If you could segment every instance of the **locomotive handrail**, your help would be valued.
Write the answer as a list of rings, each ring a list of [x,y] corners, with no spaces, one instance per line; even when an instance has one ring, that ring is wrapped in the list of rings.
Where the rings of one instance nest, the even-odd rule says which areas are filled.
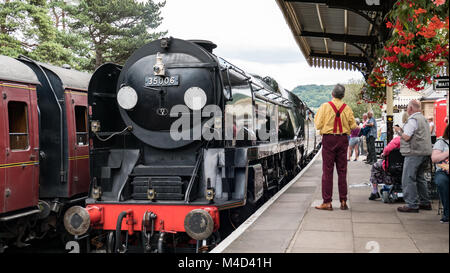
[[[191,190],[192,190],[193,184],[197,175],[200,165],[201,161],[202,163],[203,154],[203,150],[201,150],[198,158],[194,169],[185,194],[185,200],[183,200],[187,203],[189,203],[189,198]]]
[[[247,78],[249,78],[246,80],[250,79],[251,77],[246,74],[245,71],[239,68],[235,65],[231,64],[231,63],[220,57],[218,57],[219,59],[220,60],[224,62],[224,66],[225,65],[228,67],[226,68],[230,68],[241,74],[243,76]]]
[[[180,63],[182,64],[174,64],[166,65],[166,69],[175,68],[209,68],[216,67],[216,64],[212,63],[197,63],[191,64],[185,63],[187,64]]]
[[[229,100],[232,100],[233,99],[232,92],[231,82],[229,72],[229,67],[226,68],[226,73],[228,82]]]

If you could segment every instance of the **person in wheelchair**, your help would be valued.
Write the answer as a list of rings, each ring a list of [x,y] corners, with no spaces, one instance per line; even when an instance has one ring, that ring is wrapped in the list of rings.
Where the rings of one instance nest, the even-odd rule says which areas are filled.
[[[439,195],[443,206],[443,216],[440,222],[443,223],[448,223],[449,213],[449,140],[448,133],[449,127],[447,123],[443,136],[437,140],[433,147],[432,158],[432,162],[436,164],[436,170],[434,180],[438,188]]]
[[[369,200],[375,200],[381,197],[378,191],[378,184],[384,184],[389,185],[393,183],[393,179],[387,171],[386,159],[391,152],[395,149],[400,149],[400,136],[397,136],[392,139],[384,149],[382,154],[382,158],[372,165],[370,181],[372,185],[372,191],[369,197]]]

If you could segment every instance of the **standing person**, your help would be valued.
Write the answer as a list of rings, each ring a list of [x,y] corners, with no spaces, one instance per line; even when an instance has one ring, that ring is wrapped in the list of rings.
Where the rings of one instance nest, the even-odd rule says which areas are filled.
[[[332,210],[333,176],[334,165],[336,165],[338,176],[338,180],[339,198],[341,203],[340,208],[344,210],[348,209],[347,202],[347,183],[346,179],[347,173],[347,162],[346,158],[348,145],[348,136],[351,130],[357,127],[352,109],[341,101],[345,94],[345,87],[338,83],[334,88],[332,92],[333,99],[329,102],[321,105],[315,117],[315,124],[317,129],[323,137],[322,140],[323,145],[322,150],[323,165],[322,168],[323,172],[322,177],[322,193],[323,203],[315,209],[328,210]]]
[[[400,153],[405,157],[404,161],[402,177],[402,187],[405,201],[408,205],[397,208],[398,212],[419,212],[419,209],[431,210],[431,203],[428,196],[428,192],[427,183],[424,176],[424,170],[423,163],[427,161],[432,152],[431,137],[428,122],[421,112],[421,107],[419,101],[413,100],[408,103],[407,111],[409,118],[402,129],[396,125],[394,129],[401,137]]]
[[[432,155],[432,159],[433,163],[436,163],[436,170],[434,180],[437,186],[440,198],[443,205],[443,216],[440,221],[442,223],[448,223],[449,213],[449,137],[448,135],[449,125],[447,124],[442,138],[438,139],[433,148]]]
[[[365,137],[363,134],[360,138],[360,155],[366,155],[366,151],[365,151],[363,143],[364,143]],[[365,127],[366,124],[368,119],[367,114],[368,113],[364,113],[362,117],[363,120],[362,121],[360,125],[360,127],[361,129]]]
[[[432,144],[435,144],[436,142],[436,130],[435,125],[433,121],[433,117],[429,117],[428,120],[428,121],[430,128],[431,140]]]
[[[370,127],[369,133],[368,133],[366,137],[368,153],[367,160],[366,164],[374,164],[377,160],[375,148],[375,140],[377,137],[377,124],[372,111],[368,111],[368,120],[366,124],[366,127]]]
[[[357,127],[351,131],[349,142],[348,153],[348,162],[349,160],[350,162],[353,151],[355,152],[355,157],[354,161],[356,161],[358,160],[359,152],[359,147],[358,147],[360,140],[359,134],[361,130],[359,127],[359,121],[356,121]]]

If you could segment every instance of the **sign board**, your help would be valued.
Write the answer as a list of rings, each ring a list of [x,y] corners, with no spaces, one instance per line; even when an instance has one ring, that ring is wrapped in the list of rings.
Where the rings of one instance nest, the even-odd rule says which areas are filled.
[[[384,141],[375,141],[375,145],[376,155],[379,157],[381,157],[381,155],[384,149]]]
[[[449,89],[450,84],[449,83],[449,77],[447,76],[443,77],[437,77],[435,78],[436,82],[436,90]]]

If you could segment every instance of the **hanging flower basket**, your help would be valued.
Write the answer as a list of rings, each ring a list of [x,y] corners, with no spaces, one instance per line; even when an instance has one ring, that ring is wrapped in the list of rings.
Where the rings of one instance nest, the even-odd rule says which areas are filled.
[[[383,66],[376,66],[371,73],[368,78],[365,85],[362,88],[360,94],[360,101],[364,101],[366,103],[377,103],[381,104],[386,102],[386,85],[388,85],[386,77],[383,75],[384,71]]]
[[[449,26],[448,7],[449,9],[448,1],[442,0],[417,0],[413,1],[407,0],[398,0],[393,9],[388,16],[386,27],[394,30],[391,37],[386,43],[379,56],[385,71],[385,75],[390,81],[402,83],[409,88],[418,91],[424,89],[425,86],[432,83],[432,78],[435,77],[448,60],[449,53],[448,34]]]

